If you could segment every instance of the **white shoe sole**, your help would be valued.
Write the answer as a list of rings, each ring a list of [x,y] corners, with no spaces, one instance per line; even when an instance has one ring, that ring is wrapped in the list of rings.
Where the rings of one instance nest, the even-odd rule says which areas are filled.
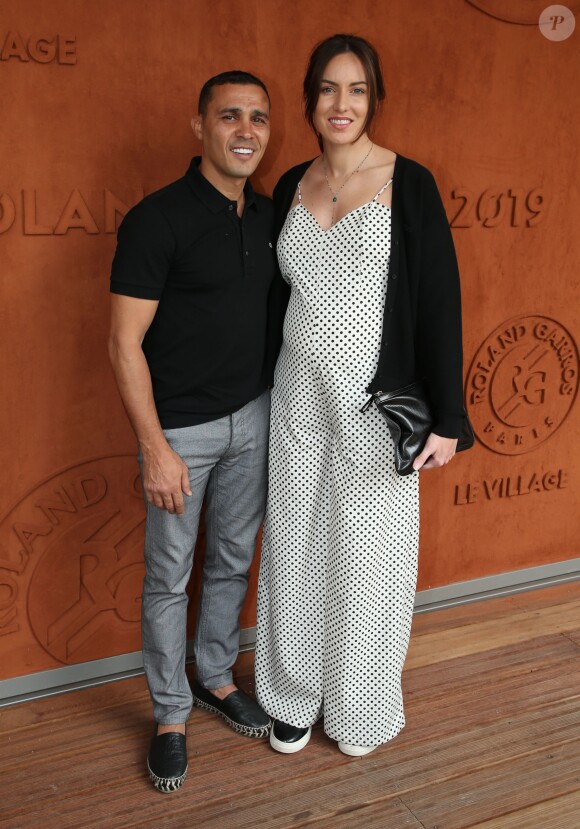
[[[339,750],[344,754],[349,756],[358,757],[364,756],[374,751],[378,746],[359,746],[346,743],[338,741],[338,746]]]
[[[270,744],[273,749],[281,753],[289,754],[298,752],[306,746],[310,740],[311,736],[312,728],[310,727],[305,735],[300,740],[289,743],[277,739],[274,734],[274,730],[273,726],[270,735]]]

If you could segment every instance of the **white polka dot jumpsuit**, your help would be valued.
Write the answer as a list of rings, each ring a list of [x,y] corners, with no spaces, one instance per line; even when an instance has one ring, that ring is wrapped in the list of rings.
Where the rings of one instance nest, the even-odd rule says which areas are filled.
[[[393,446],[386,424],[373,406],[364,414],[359,411],[368,397],[366,390],[376,371],[381,338],[391,233],[390,209],[374,199],[346,215],[325,232],[302,203],[299,184],[299,203],[289,212],[278,242],[279,267],[291,290],[272,398],[268,510],[264,527],[259,589],[256,684],[259,701],[270,716],[299,728],[312,725],[323,711],[325,732],[335,740],[363,746],[379,745],[394,737],[404,725],[401,675],[409,641],[417,571],[418,527],[418,473],[400,478],[395,471]]]

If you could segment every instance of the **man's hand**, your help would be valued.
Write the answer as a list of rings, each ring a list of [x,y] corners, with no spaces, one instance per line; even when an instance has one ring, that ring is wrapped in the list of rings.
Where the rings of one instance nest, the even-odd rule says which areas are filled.
[[[457,439],[447,438],[431,433],[428,438],[423,451],[418,455],[413,464],[414,470],[426,469],[440,467],[448,463],[454,455],[456,450]]]
[[[188,470],[180,456],[168,446],[164,449],[154,452],[143,450],[143,482],[146,499],[150,503],[173,514],[182,515],[184,511],[184,503],[183,494],[191,497],[191,493]]]

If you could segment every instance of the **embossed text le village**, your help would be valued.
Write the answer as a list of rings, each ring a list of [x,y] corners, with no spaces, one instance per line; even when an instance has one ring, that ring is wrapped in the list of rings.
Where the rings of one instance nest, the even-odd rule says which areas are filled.
[[[554,471],[525,473],[481,480],[455,486],[454,495],[454,505],[463,505],[505,498],[566,488],[568,484],[567,472],[563,469],[558,469]]]

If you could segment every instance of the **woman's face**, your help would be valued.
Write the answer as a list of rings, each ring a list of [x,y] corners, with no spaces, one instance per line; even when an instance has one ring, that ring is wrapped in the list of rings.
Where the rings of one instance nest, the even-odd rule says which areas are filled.
[[[369,91],[365,72],[361,61],[351,53],[345,53],[336,56],[328,63],[324,71],[314,116],[314,124],[323,141],[335,144],[346,144],[354,142],[362,133],[369,107]]]

